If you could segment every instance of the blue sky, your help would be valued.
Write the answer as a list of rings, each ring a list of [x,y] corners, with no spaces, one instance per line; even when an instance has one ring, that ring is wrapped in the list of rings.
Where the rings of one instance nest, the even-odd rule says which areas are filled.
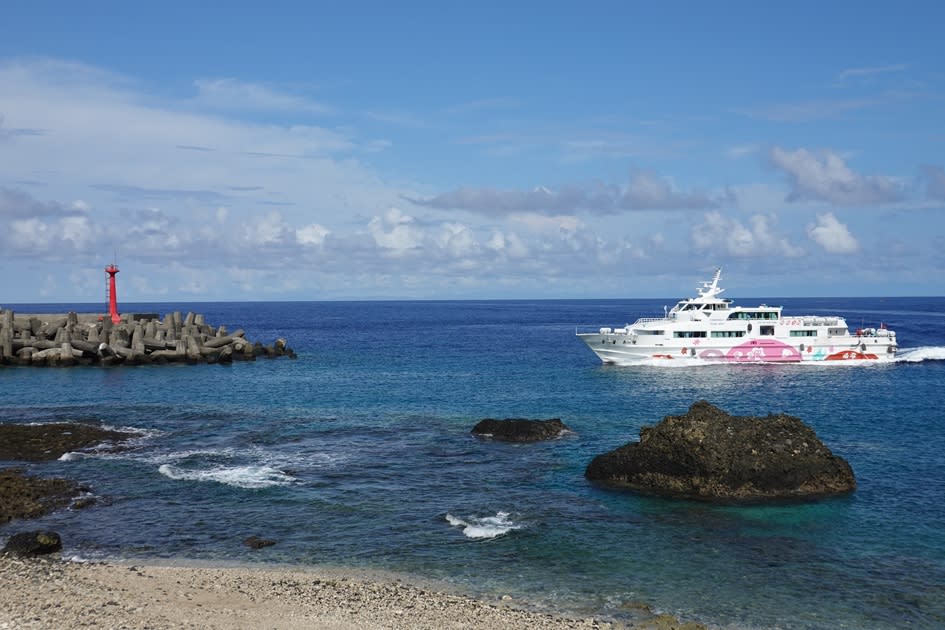
[[[0,222],[1,303],[104,300],[104,268],[118,253],[120,299],[128,301],[677,297],[722,265],[729,296],[943,295],[945,273],[945,8],[937,2],[623,2],[237,3],[216,7],[181,4],[14,2],[5,4],[0,30]]]

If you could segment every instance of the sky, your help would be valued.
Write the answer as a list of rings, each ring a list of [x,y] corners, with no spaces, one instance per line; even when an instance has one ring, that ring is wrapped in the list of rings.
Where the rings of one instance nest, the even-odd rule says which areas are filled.
[[[938,2],[635,2],[363,2],[83,3],[9,0],[0,13],[0,304],[105,301],[105,266],[118,262],[118,302],[254,300],[622,298],[687,296],[719,266],[727,296],[888,296],[945,295],[945,4]]]

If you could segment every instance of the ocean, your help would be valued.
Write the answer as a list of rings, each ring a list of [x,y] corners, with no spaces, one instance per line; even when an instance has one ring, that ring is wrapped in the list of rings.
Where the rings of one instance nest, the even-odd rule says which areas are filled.
[[[782,304],[786,314],[845,315],[851,328],[884,324],[898,333],[899,361],[884,365],[719,365],[693,368],[604,366],[575,336],[575,329],[625,325],[638,317],[658,315],[672,299],[639,300],[183,303],[121,305],[126,312],[195,312],[266,344],[284,336],[299,357],[220,365],[96,368],[0,368],[0,422],[92,421],[139,434],[126,451],[67,455],[58,461],[24,465],[31,474],[69,477],[88,485],[99,500],[91,507],[0,526],[0,538],[24,529],[49,528],[62,534],[65,557],[339,566],[406,573],[488,599],[504,595],[555,612],[634,620],[640,604],[719,628],[941,628],[945,617],[945,298],[766,298],[738,302]],[[641,427],[680,413],[702,398],[737,416],[785,412],[803,419],[835,453],[851,462],[859,487],[853,495],[803,504],[739,507],[645,497],[593,486],[582,475],[592,457],[637,439]],[[469,430],[484,417],[561,418],[574,432],[550,443],[510,444],[478,439]],[[19,312],[99,311],[102,305],[5,305]],[[241,543],[252,534],[277,542],[254,552]]]

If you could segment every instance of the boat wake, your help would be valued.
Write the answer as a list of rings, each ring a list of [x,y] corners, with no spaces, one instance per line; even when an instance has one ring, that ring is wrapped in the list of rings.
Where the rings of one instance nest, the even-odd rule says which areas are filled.
[[[831,367],[880,365],[894,363],[917,363],[931,361],[945,361],[945,346],[926,346],[922,347],[900,349],[895,359],[889,362],[878,361],[866,359],[861,360],[853,359],[838,361],[826,361],[804,362],[803,366],[827,366]],[[608,365],[622,368],[628,367],[684,368],[689,369],[710,366],[726,365],[737,366],[768,365],[801,365],[793,362],[785,363],[769,361],[745,361],[741,362],[727,361],[721,361],[715,362],[692,358],[673,357],[672,359],[664,358],[654,358],[612,363]]]
[[[903,363],[914,363],[928,361],[945,361],[945,347],[941,346],[927,346],[923,347],[901,349],[896,358],[896,362]]]

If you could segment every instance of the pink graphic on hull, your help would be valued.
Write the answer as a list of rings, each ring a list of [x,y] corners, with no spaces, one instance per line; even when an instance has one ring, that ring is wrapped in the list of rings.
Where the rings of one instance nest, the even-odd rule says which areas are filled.
[[[795,348],[777,340],[769,339],[759,339],[746,342],[732,348],[727,353],[714,349],[708,349],[698,354],[700,358],[711,360],[722,360],[730,362],[799,362],[803,359],[801,353]]]

